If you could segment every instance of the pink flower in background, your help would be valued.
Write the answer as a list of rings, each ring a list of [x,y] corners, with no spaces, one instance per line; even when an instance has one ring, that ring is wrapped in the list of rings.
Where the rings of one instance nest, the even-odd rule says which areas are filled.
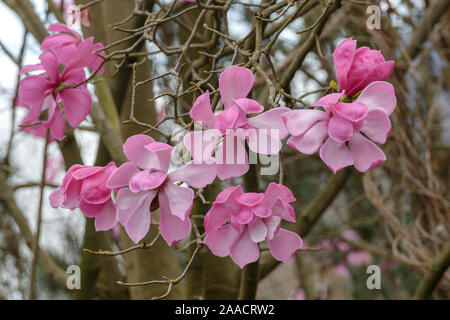
[[[41,50],[46,51],[50,50],[54,52],[62,64],[68,65],[72,59],[80,54],[82,54],[78,59],[80,60],[78,68],[89,67],[94,71],[99,69],[98,73],[103,73],[104,69],[104,65],[102,65],[103,59],[98,55],[105,56],[105,52],[103,51],[98,52],[99,55],[93,53],[103,48],[103,44],[99,43],[94,43],[93,37],[88,38],[83,41],[80,34],[61,23],[49,25],[48,31],[56,33],[45,38],[41,45]],[[84,47],[80,47],[82,43]]]
[[[75,10],[75,3],[73,0],[54,0],[53,2],[55,3],[58,8],[62,10],[64,18],[70,24],[75,24],[76,22],[76,18],[77,10]],[[88,8],[85,9],[80,11],[80,23],[84,26],[89,26],[91,21],[91,16],[90,12]],[[61,3],[63,1],[63,8],[61,8]],[[68,19],[71,18],[70,22]]]
[[[394,61],[389,61],[385,62],[384,58],[380,52],[376,50],[372,50],[367,47],[356,48],[357,41],[349,38],[339,44],[333,54],[333,59],[337,74],[339,85],[339,90],[346,93],[347,95],[352,96],[362,90],[374,81],[384,81],[389,77],[393,70],[394,65]]]
[[[50,194],[50,203],[53,208],[63,207],[72,210],[79,208],[87,218],[95,218],[95,228],[97,231],[108,230],[112,228],[116,225],[116,208],[111,198],[111,188],[106,186],[106,182],[116,168],[114,163],[110,162],[106,167],[74,165],[68,170],[61,186]]]
[[[150,211],[160,208],[160,216],[159,227],[161,235],[170,246],[187,237],[191,230],[191,222],[188,216],[192,208],[194,193],[191,188],[181,186],[175,182],[183,182],[195,188],[201,188],[213,181],[215,174],[209,174],[206,165],[198,165],[188,164],[177,170],[168,173],[173,147],[167,144],[154,141],[151,137],[144,135],[136,135],[127,139],[123,147],[124,153],[131,162],[124,163],[112,174],[107,183],[110,188],[121,188],[116,196],[117,216],[120,223],[124,226],[127,233],[134,242],[138,243],[149,231],[151,218]]]
[[[351,241],[355,241],[359,240],[359,236],[357,232],[353,230],[349,229],[346,229],[341,232],[342,237],[346,239]]]
[[[224,190],[218,195],[212,207],[205,216],[205,226],[206,236],[204,241],[213,254],[221,257],[230,256],[237,265],[241,268],[250,263],[258,260],[260,253],[258,243],[267,240],[270,252],[274,258],[280,261],[287,262],[302,245],[302,241],[299,235],[290,231],[280,228],[281,219],[295,223],[295,212],[290,203],[296,200],[290,190],[281,184],[271,183],[265,193],[243,193],[242,186],[231,187]]]
[[[307,300],[307,298],[304,290],[300,288],[295,292],[294,299],[297,300]]]
[[[349,276],[350,274],[350,272],[348,268],[343,264],[337,264],[333,269],[334,272],[337,276],[345,278]]]
[[[273,109],[251,118],[247,118],[247,114],[264,112],[264,107],[254,100],[246,98],[250,92],[254,82],[253,73],[249,69],[237,66],[232,66],[223,71],[219,78],[219,87],[224,110],[217,114],[213,113],[210,102],[209,90],[198,97],[190,111],[190,117],[209,129],[205,131],[196,131],[188,133],[184,139],[184,143],[190,152],[194,162],[205,162],[214,163],[212,156],[215,152],[215,162],[217,166],[217,176],[223,180],[243,175],[249,170],[248,155],[241,140],[247,139],[250,150],[264,154],[277,154],[281,148],[281,140],[287,135],[287,131],[281,118],[281,114],[287,112],[288,108],[281,107]]]
[[[372,259],[372,255],[367,251],[353,251],[347,254],[347,262],[352,266],[368,265],[371,263]]]
[[[61,103],[64,109],[64,115],[70,125],[75,128],[86,118],[92,105],[91,97],[87,89],[85,84],[75,88],[64,88],[63,85],[75,85],[85,80],[85,74],[82,68],[84,57],[89,54],[89,45],[81,44],[77,53],[69,62],[65,67],[61,73],[60,68],[60,62],[54,52],[48,51],[42,53],[40,57],[41,63],[37,65],[29,65],[22,68],[21,73],[39,70],[45,71],[37,75],[31,75],[24,78],[19,85],[19,95],[21,103],[29,106],[30,110],[26,117],[23,119],[21,124],[27,126],[37,123],[46,129],[50,129],[50,137],[61,141],[65,131],[65,121],[59,103]],[[41,115],[43,111],[47,111],[47,120],[39,123]]]
[[[332,93],[321,98],[311,106],[323,107],[323,111],[319,109],[312,109],[292,110],[283,115],[286,126],[291,136],[287,142],[289,146],[305,154],[312,154],[320,150],[320,157],[331,170],[335,173],[347,166],[354,165],[357,170],[364,172],[375,167],[386,160],[384,152],[374,143],[368,139],[384,144],[391,130],[389,115],[394,111],[396,104],[396,99],[393,86],[388,82],[372,82],[372,83],[364,89],[356,100],[350,103],[339,102],[344,93]]]

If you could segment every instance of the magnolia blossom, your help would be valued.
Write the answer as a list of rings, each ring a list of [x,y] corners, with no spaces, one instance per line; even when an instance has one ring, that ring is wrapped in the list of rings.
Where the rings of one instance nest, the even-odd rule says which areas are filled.
[[[108,230],[112,228],[116,225],[116,208],[111,198],[112,189],[106,186],[106,182],[116,168],[114,163],[110,162],[106,167],[74,165],[69,169],[64,178],[61,186],[50,194],[50,203],[53,208],[62,207],[72,210],[79,208],[87,218],[95,218],[95,228],[97,231]]]
[[[333,54],[333,59],[337,74],[340,91],[345,91],[346,95],[353,96],[374,81],[384,81],[389,77],[393,70],[394,65],[394,61],[385,61],[380,51],[372,50],[367,47],[356,48],[357,41],[349,38],[339,44]]]
[[[104,51],[100,51],[103,47],[101,43],[93,43],[93,37],[88,38],[83,41],[81,35],[77,32],[60,23],[49,25],[48,31],[56,33],[45,38],[41,45],[41,50],[44,51],[50,50],[54,52],[62,64],[67,65],[73,57],[82,54],[78,59],[83,59],[84,66],[89,66],[94,72],[99,68],[98,73],[103,73],[104,67],[102,64],[103,60],[101,56],[105,56]],[[83,51],[80,51],[80,45],[83,43]],[[100,52],[95,55],[96,50]]]
[[[91,15],[89,9],[87,8],[83,10],[79,11],[79,6],[78,8],[73,0],[55,0],[53,1],[57,6],[57,7],[63,11],[64,19],[69,22],[66,23],[70,24],[74,24],[76,23],[76,19],[79,18],[80,19],[80,23],[84,26],[89,26],[91,21]],[[79,17],[77,17],[78,11],[79,13]],[[71,18],[71,20],[68,19]]]
[[[23,119],[21,124],[26,126],[32,125],[40,120],[42,112],[47,111],[47,118],[41,125],[46,129],[50,129],[50,137],[61,140],[65,131],[65,123],[62,111],[59,105],[61,103],[64,109],[64,114],[69,124],[75,128],[86,118],[92,105],[92,101],[85,84],[79,86],[75,88],[67,88],[66,86],[75,85],[85,80],[85,74],[83,68],[85,64],[83,57],[90,56],[89,46],[83,43],[79,48],[77,54],[76,53],[61,72],[60,69],[60,61],[53,51],[47,51],[41,54],[40,59],[41,63],[37,65],[29,65],[22,68],[21,73],[39,70],[44,70],[41,74],[28,76],[21,81],[19,85],[19,95],[21,103],[29,106],[30,110],[26,117]]]
[[[353,251],[347,254],[347,261],[351,266],[355,266],[368,265],[370,264],[372,260],[372,256],[370,252],[366,251],[362,250],[364,251]]]
[[[116,197],[117,213],[117,218],[124,227],[130,238],[137,244],[149,232],[151,217],[150,212],[160,207],[160,216],[159,227],[161,235],[170,246],[187,237],[191,230],[191,222],[188,216],[192,208],[194,193],[191,188],[181,186],[178,182],[183,182],[195,188],[201,188],[213,181],[215,175],[208,175],[204,165],[188,164],[180,169],[168,173],[171,158],[174,147],[164,143],[154,141],[151,137],[144,135],[136,135],[129,138],[123,146],[124,153],[131,162],[124,163],[112,174],[107,183],[108,188],[120,188]]]
[[[344,93],[334,93],[324,96],[311,106],[323,107],[323,109],[294,110],[283,114],[283,119],[291,136],[286,144],[301,152],[307,154],[312,154],[320,149],[320,157],[331,170],[335,173],[347,166],[354,165],[357,170],[364,172],[378,165],[386,159],[384,152],[369,139],[381,144],[384,144],[391,130],[389,115],[394,111],[396,104],[396,99],[393,86],[385,81],[375,81],[365,88],[353,103],[339,102]]]
[[[273,258],[286,263],[302,245],[302,241],[299,235],[290,231],[280,228],[281,219],[292,222],[296,221],[294,209],[289,203],[296,200],[290,190],[281,184],[271,183],[265,193],[243,193],[241,186],[227,188],[218,195],[212,207],[205,216],[205,226],[206,236],[204,241],[213,254],[222,257],[230,255],[234,262],[241,268],[250,263],[258,260],[260,252],[258,244],[266,239]]]
[[[248,155],[242,142],[243,138],[247,140],[250,150],[263,154],[277,154],[281,148],[281,139],[287,136],[287,131],[281,118],[281,114],[288,112],[288,108],[282,107],[276,108],[251,118],[247,118],[247,115],[264,111],[264,107],[254,100],[246,98],[250,92],[254,82],[253,73],[249,69],[237,66],[233,66],[226,69],[219,77],[219,87],[224,110],[214,115],[210,102],[209,90],[198,97],[190,111],[191,118],[202,124],[208,130],[191,132],[184,137],[184,143],[190,152],[194,162],[199,163],[204,162],[217,164],[211,168],[217,169],[217,176],[222,180],[240,176],[246,173],[249,168]],[[215,159],[211,156],[215,153]]]

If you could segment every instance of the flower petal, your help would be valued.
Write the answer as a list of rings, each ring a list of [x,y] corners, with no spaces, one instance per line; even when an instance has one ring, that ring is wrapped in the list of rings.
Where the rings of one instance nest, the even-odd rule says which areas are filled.
[[[104,206],[102,210],[95,218],[95,230],[98,231],[103,231],[111,229],[117,224],[116,212],[116,208],[112,200],[107,202]]]
[[[150,136],[139,134],[128,138],[123,146],[123,150],[127,158],[132,162],[139,167],[143,169],[153,169],[159,167],[159,161],[156,155],[145,148],[145,146],[155,141]]]
[[[381,163],[386,160],[384,152],[379,148],[375,144],[369,140],[365,138],[360,134],[356,134],[350,139],[349,146],[350,152],[353,157],[354,161],[354,165],[357,170],[364,172],[377,166]]]
[[[133,176],[134,175],[140,172],[138,168],[131,162],[127,162],[123,164],[112,173],[108,180],[106,184],[111,189],[118,188],[129,185],[130,180]]]
[[[364,121],[362,126],[360,130],[364,133],[371,139],[376,142],[384,144],[391,130],[391,125],[389,117],[384,109],[376,108],[378,109],[370,109],[368,114]]]
[[[299,235],[293,232],[283,229],[279,229],[278,233],[270,240],[267,241],[270,251],[273,257],[277,260],[284,262],[288,262],[299,248],[302,248],[303,242]]]
[[[336,70],[339,84],[339,88],[341,91],[345,89],[347,84],[346,83],[346,78],[352,64],[353,59],[356,49],[357,41],[352,39],[353,38],[348,38],[340,43],[336,48],[333,54],[333,60]]]
[[[189,113],[191,118],[195,120],[205,126],[212,128],[214,127],[214,115],[211,108],[209,89],[204,94],[200,95],[195,101]]]
[[[246,265],[253,262],[257,261],[259,258],[259,249],[258,245],[251,240],[250,235],[248,229],[246,229],[240,238],[231,246],[230,251],[230,255],[234,262],[242,269]]]
[[[215,255],[220,257],[224,257],[229,255],[231,246],[233,245],[235,241],[239,238],[240,234],[229,224],[219,228],[215,231],[207,234],[204,240],[205,244],[211,251]]]
[[[270,135],[276,137],[280,140],[285,138],[288,134],[288,130],[283,119],[282,115],[291,110],[285,107],[278,107],[267,111],[257,116],[253,117],[248,120],[248,123],[251,127],[261,129],[268,129]]]
[[[174,147],[165,143],[159,142],[153,142],[146,145],[145,144],[145,149],[157,155],[158,162],[159,166],[154,169],[158,169],[167,172],[169,168],[172,154]]]
[[[320,149],[320,157],[331,170],[336,173],[345,167],[353,164],[353,159],[352,155],[344,143],[339,143],[331,139],[327,139]]]
[[[356,101],[365,105],[370,109],[382,108],[386,111],[388,115],[392,114],[396,106],[397,102],[394,87],[390,83],[382,81],[373,82],[364,89],[359,96]]]
[[[136,244],[145,237],[149,230],[151,220],[150,205],[153,198],[148,196],[137,209],[133,213],[126,222],[124,226],[127,233],[131,240]]]
[[[342,143],[343,143],[349,140],[353,134],[353,124],[348,120],[339,116],[334,116],[329,120],[328,125],[328,134],[331,138],[337,142]]]
[[[175,216],[184,221],[187,216],[190,212],[193,203],[194,193],[192,189],[184,187],[179,186],[175,184],[168,182],[164,187],[163,191],[167,197],[170,211],[171,214]]]
[[[231,215],[235,212],[235,209],[223,204],[219,203],[214,203],[210,210],[209,210],[205,216],[204,223],[205,230],[207,234],[214,232],[224,225],[229,219]]]
[[[249,223],[248,228],[250,236],[253,242],[257,243],[261,242],[265,240],[268,233],[268,232],[267,228],[265,224],[261,219],[257,218],[251,222]]]
[[[248,95],[253,85],[254,81],[254,77],[252,71],[249,69],[238,66],[231,66],[224,70],[221,74],[219,78],[219,87],[223,104],[224,104],[225,108],[230,108],[233,104],[235,99],[244,98]]]
[[[299,136],[291,136],[287,142],[288,145],[297,150],[303,153],[308,154],[312,154],[316,152],[320,147],[328,134],[327,128],[328,126],[328,121],[320,121],[315,124],[307,131],[303,135]]]
[[[264,107],[261,105],[255,100],[247,98],[240,98],[235,100],[234,99],[235,104],[245,113],[259,113],[263,111],[264,111]]]
[[[64,112],[67,120],[72,127],[75,128],[83,121],[86,119],[90,111],[92,104],[92,100],[90,95],[86,89],[81,87],[74,89],[65,89],[59,92],[62,102],[64,108]]]
[[[340,116],[353,122],[357,122],[362,120],[366,117],[368,112],[368,108],[366,105],[359,102],[346,103],[342,102],[339,102],[334,105],[334,112],[335,112]]]
[[[301,109],[303,110],[293,110],[283,114],[282,117],[289,133],[293,136],[301,136],[315,124],[319,121],[324,120],[328,120],[329,116],[326,112],[319,110]]]
[[[216,154],[217,172],[218,177],[223,180],[236,177],[241,176],[246,173],[249,169],[248,155],[243,144],[241,140],[231,134],[225,136],[223,142],[219,146],[219,148]]]
[[[160,221],[159,226],[161,235],[167,243],[170,246],[186,238],[190,234],[192,225],[190,219],[180,219],[176,216],[172,214],[172,210],[170,206],[168,197],[165,192],[159,192],[160,216]]]
[[[339,92],[341,93],[333,93],[326,95],[322,97],[317,101],[313,104],[310,106],[317,107],[322,107],[326,109],[327,110],[332,108],[340,99],[344,94],[344,92]]]
[[[190,186],[199,189],[204,187],[212,183],[216,176],[216,164],[197,164],[192,161],[182,167],[170,173],[170,179],[174,181],[181,181],[188,184]]]

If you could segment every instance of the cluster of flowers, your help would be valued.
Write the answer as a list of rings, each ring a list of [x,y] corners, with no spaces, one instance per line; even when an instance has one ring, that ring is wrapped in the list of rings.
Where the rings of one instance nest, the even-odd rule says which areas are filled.
[[[191,233],[191,222],[188,216],[192,208],[194,196],[193,188],[202,188],[213,182],[216,177],[223,180],[241,176],[249,170],[248,156],[244,143],[256,154],[278,154],[282,146],[281,140],[290,134],[287,144],[303,153],[311,154],[320,149],[320,158],[335,172],[352,164],[360,171],[366,171],[385,160],[385,154],[371,140],[384,144],[391,128],[389,116],[397,105],[393,87],[384,81],[392,73],[393,62],[385,62],[380,52],[365,47],[356,49],[356,41],[348,39],[339,45],[333,55],[338,77],[340,91],[321,98],[314,105],[315,109],[295,110],[279,107],[266,111],[258,102],[247,97],[252,89],[254,78],[251,70],[237,66],[228,67],[219,77],[219,88],[223,110],[214,112],[211,106],[208,90],[197,98],[190,112],[191,118],[203,125],[203,130],[190,132],[184,138],[185,147],[190,151],[193,160],[178,169],[168,172],[174,147],[154,140],[146,135],[131,136],[122,147],[129,161],[117,168],[113,162],[104,167],[92,167],[74,166],[68,171],[61,187],[50,195],[52,207],[79,208],[88,217],[94,217],[97,230],[111,230],[119,221],[134,242],[139,242],[149,231],[152,211],[160,208],[159,231],[169,246],[186,238]],[[279,227],[282,220],[295,223],[295,212],[290,203],[296,200],[291,191],[281,184],[271,183],[265,193],[244,193],[241,186],[227,188],[219,194],[205,217],[205,243],[216,256],[230,256],[241,268],[259,258],[259,243],[266,240],[273,258],[286,262],[302,245],[302,239],[296,234]],[[65,109],[70,108],[62,98]],[[40,75],[41,79],[47,79],[48,75]],[[56,95],[49,93],[53,100]],[[57,93],[60,98],[62,90]]]
[[[27,73],[40,70],[39,74],[26,76],[19,84],[19,97],[17,105],[28,108],[29,112],[21,123],[22,129],[44,138],[48,129],[50,140],[61,140],[64,135],[66,125],[65,120],[75,129],[88,115],[92,105],[92,99],[87,89],[85,67],[89,67],[90,69],[99,73],[103,73],[103,44],[94,42],[92,37],[83,40],[80,34],[63,24],[52,24],[48,30],[55,33],[45,38],[41,45],[40,64],[24,66],[19,73]]]

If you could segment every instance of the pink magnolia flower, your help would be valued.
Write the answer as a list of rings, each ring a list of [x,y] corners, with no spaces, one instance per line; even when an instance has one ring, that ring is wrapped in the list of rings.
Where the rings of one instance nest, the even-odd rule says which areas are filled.
[[[345,91],[346,95],[353,96],[374,81],[384,81],[389,77],[393,70],[394,65],[394,61],[385,61],[380,51],[372,50],[367,47],[356,48],[357,41],[349,37],[338,45],[333,54],[333,59],[337,74],[340,92]]]
[[[312,154],[320,149],[320,157],[331,170],[335,173],[347,166],[354,165],[357,170],[364,172],[378,165],[386,159],[384,152],[369,139],[379,143],[384,144],[391,130],[389,115],[394,111],[396,104],[396,99],[393,86],[386,82],[378,81],[372,83],[364,89],[356,100],[350,103],[339,102],[344,93],[332,93],[321,98],[312,106],[323,107],[323,111],[319,109],[312,109],[292,110],[283,115],[283,119],[291,136],[286,144],[305,154]]]
[[[160,217],[159,226],[161,235],[170,246],[187,237],[191,230],[191,222],[188,216],[192,208],[194,194],[191,188],[181,186],[175,182],[183,182],[195,188],[201,188],[212,182],[215,176],[208,174],[203,165],[188,164],[181,168],[168,173],[173,147],[167,144],[154,141],[151,137],[144,135],[136,135],[127,139],[123,147],[124,153],[131,162],[124,163],[112,174],[107,183],[109,188],[121,188],[116,196],[117,216],[120,223],[124,226],[127,233],[136,244],[148,233],[151,218],[150,212],[160,207]]]
[[[253,73],[249,69],[237,66],[233,66],[226,69],[219,77],[219,87],[224,110],[217,114],[213,113],[210,102],[209,90],[196,99],[190,113],[191,118],[201,123],[208,130],[190,132],[184,138],[184,143],[190,152],[194,162],[200,163],[204,162],[216,164],[217,176],[222,180],[240,176],[249,170],[248,155],[242,142],[243,138],[247,140],[250,150],[257,153],[266,154],[277,154],[281,148],[281,140],[288,134],[280,115],[290,110],[284,107],[275,108],[252,118],[247,118],[248,114],[264,112],[264,107],[254,100],[246,98],[252,88],[254,81]],[[212,156],[215,152],[215,162]]]
[[[75,2],[72,0],[63,0],[63,6],[61,9],[62,1],[60,0],[54,0],[54,2],[57,6],[57,7],[63,11],[63,15],[65,20],[70,24],[75,24],[77,16],[76,15],[77,13],[75,9]],[[91,21],[91,16],[90,12],[88,8],[84,9],[79,12],[80,16],[80,23],[85,26],[89,26]],[[71,21],[67,21],[71,17]]]
[[[103,73],[104,69],[104,65],[102,65],[103,60],[100,56],[105,56],[105,51],[99,51],[98,54],[93,53],[103,48],[102,43],[93,43],[93,37],[89,37],[83,41],[80,34],[61,23],[49,25],[48,30],[56,33],[45,38],[41,45],[41,50],[46,51],[50,50],[54,52],[62,64],[67,65],[73,57],[82,54],[79,59],[83,61],[83,67],[86,66],[90,67],[94,71],[99,69],[98,73]],[[83,47],[79,46],[83,43]]]
[[[243,193],[241,186],[227,188],[218,195],[212,207],[205,216],[205,227],[206,235],[204,242],[214,255],[222,257],[230,255],[234,262],[241,268],[250,263],[258,260],[260,252],[258,244],[266,239],[273,258],[286,263],[302,245],[302,239],[296,233],[280,228],[281,219],[295,223],[295,212],[290,203],[296,200],[290,190],[281,184],[271,183],[268,187],[265,194],[261,193]]]
[[[367,265],[371,263],[372,259],[372,255],[367,251],[351,251],[347,256],[347,261],[349,265],[354,266]]]
[[[97,231],[108,230],[112,228],[116,225],[116,208],[111,198],[111,188],[106,186],[106,182],[116,168],[115,163],[111,162],[104,167],[96,166],[90,166],[74,165],[68,170],[61,186],[50,194],[50,203],[53,208],[63,207],[72,210],[79,208],[87,218],[95,218],[95,227]]]
[[[306,294],[304,290],[301,288],[300,288],[295,292],[294,296],[294,300],[307,300]]]
[[[37,75],[31,75],[24,78],[19,85],[19,95],[21,103],[29,107],[30,111],[22,121],[21,125],[28,126],[40,121],[41,112],[47,111],[47,120],[37,124],[45,129],[49,129],[51,138],[61,140],[65,131],[65,123],[63,115],[59,105],[61,103],[64,109],[64,115],[70,125],[75,128],[86,118],[92,105],[92,101],[85,83],[76,88],[65,88],[64,85],[75,85],[85,80],[85,74],[82,68],[86,65],[84,58],[89,55],[89,44],[86,40],[78,49],[77,54],[73,56],[61,72],[60,69],[60,62],[54,52],[48,51],[42,53],[40,57],[41,63],[36,65],[29,65],[22,68],[21,73],[39,70],[45,71]]]

